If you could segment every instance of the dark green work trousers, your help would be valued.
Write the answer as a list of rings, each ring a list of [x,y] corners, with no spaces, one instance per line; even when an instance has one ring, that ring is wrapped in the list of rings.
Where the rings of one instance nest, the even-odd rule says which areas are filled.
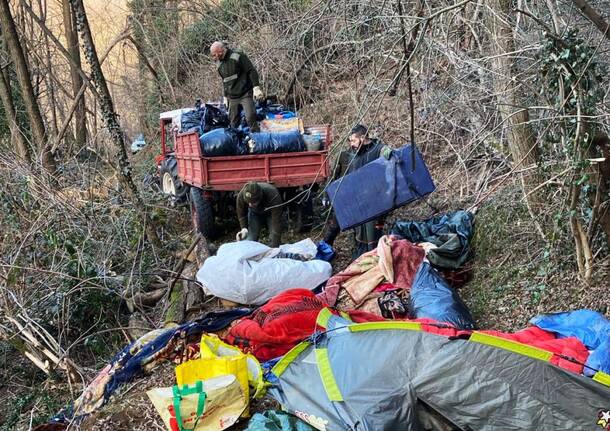
[[[239,98],[228,98],[230,127],[237,128],[239,125],[241,120],[239,106],[241,105],[245,113],[246,120],[251,132],[256,132],[260,131],[258,123],[256,119],[256,111],[252,91],[251,91]]]
[[[250,209],[248,211],[248,231],[247,240],[258,241],[259,239],[262,227],[266,224],[270,238],[270,247],[279,247],[281,239],[281,234],[273,231],[271,215],[264,212],[257,212]]]

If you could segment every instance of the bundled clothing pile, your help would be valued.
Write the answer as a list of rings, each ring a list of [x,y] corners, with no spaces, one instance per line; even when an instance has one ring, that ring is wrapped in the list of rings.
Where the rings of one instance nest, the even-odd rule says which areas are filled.
[[[424,248],[417,246],[406,240],[400,240],[393,236],[383,236],[379,241],[376,249],[360,256],[345,269],[329,279],[324,290],[320,295],[321,299],[340,310],[358,309],[389,318],[430,318],[449,323],[463,329],[474,329],[474,322],[467,308],[458,295],[426,260]]]
[[[427,257],[431,264],[438,268],[446,268],[457,269],[462,267],[471,257],[470,243],[472,238],[474,227],[474,215],[470,212],[461,210],[448,213],[422,221],[396,221],[391,229],[391,233],[398,235],[414,243],[424,243],[427,247]]]

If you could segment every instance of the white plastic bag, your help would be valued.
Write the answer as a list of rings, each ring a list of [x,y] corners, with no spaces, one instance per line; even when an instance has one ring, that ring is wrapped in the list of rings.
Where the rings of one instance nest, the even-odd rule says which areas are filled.
[[[224,244],[219,248],[216,256],[209,257],[197,273],[197,279],[210,294],[241,304],[260,305],[283,291],[294,288],[300,288],[313,289],[328,279],[332,273],[332,266],[327,262],[319,260],[302,261],[284,258],[272,258],[280,251],[315,256],[317,248],[311,240],[307,239],[294,244],[283,245],[278,249],[273,249],[263,244],[252,241],[243,241]]]

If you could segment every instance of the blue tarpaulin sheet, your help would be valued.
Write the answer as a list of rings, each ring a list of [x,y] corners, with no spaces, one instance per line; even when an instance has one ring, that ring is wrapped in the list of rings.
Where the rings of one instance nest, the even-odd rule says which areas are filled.
[[[530,323],[542,329],[556,333],[562,337],[575,336],[591,351],[582,374],[592,377],[596,371],[601,371],[605,373],[610,373],[610,321],[602,314],[592,310],[582,309],[568,312],[555,313],[537,316],[530,320]]]
[[[382,157],[367,164],[356,171],[332,182],[328,187],[327,193],[332,204],[341,230],[345,230],[375,219],[394,209],[426,196],[436,189],[428,170],[419,151],[415,148],[415,165],[413,170],[412,157],[412,145],[406,145],[394,151],[392,157],[388,160]]]

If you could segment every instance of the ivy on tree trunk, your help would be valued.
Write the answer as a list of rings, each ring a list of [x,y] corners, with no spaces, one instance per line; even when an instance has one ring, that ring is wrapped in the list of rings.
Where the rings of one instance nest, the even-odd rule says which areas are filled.
[[[159,245],[159,241],[154,224],[145,208],[132,177],[132,172],[125,147],[124,134],[118,121],[113,102],[99,60],[82,0],[69,0],[76,17],[77,29],[80,34],[86,59],[90,67],[92,80],[98,91],[98,96],[101,114],[104,122],[116,147],[116,159],[118,167],[119,180],[133,202],[138,211],[142,216],[148,238],[154,245]]]

